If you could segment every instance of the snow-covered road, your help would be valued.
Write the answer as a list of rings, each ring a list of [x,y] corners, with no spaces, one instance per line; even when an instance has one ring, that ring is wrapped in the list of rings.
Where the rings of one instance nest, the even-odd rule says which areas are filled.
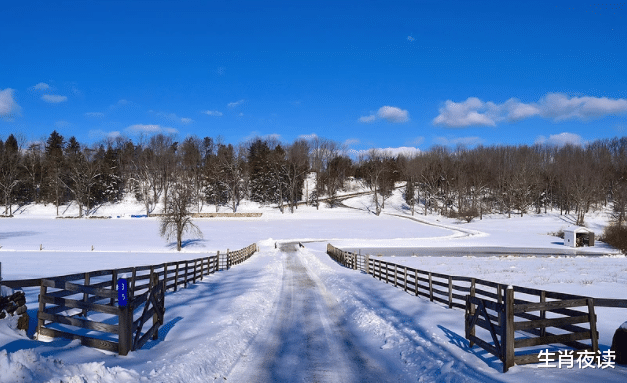
[[[397,374],[388,370],[357,346],[343,320],[343,313],[313,270],[301,261],[296,246],[281,253],[283,273],[280,293],[276,308],[271,317],[269,328],[254,340],[228,377],[228,381],[243,382],[261,381],[269,382],[379,382],[392,380]]]

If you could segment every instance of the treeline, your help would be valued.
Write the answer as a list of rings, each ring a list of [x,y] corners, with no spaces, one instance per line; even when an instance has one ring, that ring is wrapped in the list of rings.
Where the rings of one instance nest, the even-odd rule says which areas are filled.
[[[78,204],[80,216],[107,202],[116,202],[130,192],[143,203],[147,214],[153,212],[158,203],[165,205],[173,188],[184,186],[192,209],[199,211],[206,205],[226,206],[236,213],[241,200],[246,199],[293,211],[301,200],[318,207],[322,199],[333,205],[339,192],[346,189],[348,179],[354,179],[373,191],[373,204],[376,214],[380,214],[396,185],[403,185],[405,202],[412,213],[436,213],[468,220],[486,213],[521,214],[559,209],[561,213],[576,213],[578,224],[583,224],[586,213],[611,204],[618,223],[624,222],[627,205],[627,137],[601,140],[582,146],[480,146],[472,149],[436,147],[415,156],[393,155],[373,149],[353,159],[340,144],[324,138],[302,139],[287,144],[271,139],[258,138],[238,145],[226,144],[210,137],[188,137],[179,143],[174,137],[158,134],[135,142],[121,137],[91,146],[82,145],[73,137],[66,139],[54,130],[45,142],[22,147],[13,134],[0,143],[0,191],[6,215],[12,214],[13,206],[34,203],[51,203],[57,206],[71,202]],[[305,181],[312,173],[316,181],[306,186]]]

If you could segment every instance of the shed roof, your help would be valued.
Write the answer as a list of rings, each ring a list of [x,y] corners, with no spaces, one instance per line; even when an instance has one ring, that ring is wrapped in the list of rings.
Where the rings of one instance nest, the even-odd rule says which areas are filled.
[[[593,233],[593,231],[587,228],[578,226],[569,226],[562,231],[566,232],[585,233]]]

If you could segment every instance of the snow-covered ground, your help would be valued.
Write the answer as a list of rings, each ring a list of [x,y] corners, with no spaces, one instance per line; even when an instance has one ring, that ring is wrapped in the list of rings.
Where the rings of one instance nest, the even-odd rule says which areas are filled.
[[[412,221],[398,193],[387,202],[384,213],[379,218],[367,212],[369,196],[354,198],[345,203],[359,209],[299,207],[295,215],[250,203],[242,205],[238,211],[264,212],[261,218],[196,219],[205,239],[190,241],[180,254],[158,234],[158,219],[129,217],[133,214],[143,214],[142,205],[129,201],[122,205],[101,207],[96,214],[122,217],[104,220],[54,220],[55,207],[29,206],[11,219],[0,220],[0,259],[4,279],[29,278],[193,258],[201,253],[238,249],[256,241],[262,250],[242,264],[210,276],[186,289],[167,293],[165,321],[157,341],[151,341],[142,349],[123,357],[81,346],[77,341],[57,339],[45,344],[31,339],[26,333],[17,331],[15,318],[0,319],[0,382],[32,381],[95,382],[163,382],[250,381],[253,376],[259,381],[493,381],[523,382],[535,380],[564,382],[586,380],[623,382],[627,377],[627,368],[619,366],[613,369],[545,369],[536,365],[516,366],[503,375],[500,362],[476,346],[470,349],[464,338],[464,312],[414,297],[364,274],[338,266],[324,253],[327,241],[337,246],[392,247],[500,246],[562,248],[561,239],[547,234],[569,226],[568,218],[555,213],[518,217],[488,216],[468,224],[438,216],[416,215]],[[627,259],[600,243],[596,248],[611,255],[596,257],[388,257],[393,261],[449,274],[475,276],[488,280],[598,297],[627,298]],[[601,351],[609,348],[613,331],[627,319],[627,309],[597,309]],[[35,326],[37,289],[26,289],[32,331]],[[599,233],[608,220],[603,213],[588,216],[589,227]],[[297,252],[275,249],[275,243],[295,241],[306,243]],[[65,214],[73,214],[70,206]]]

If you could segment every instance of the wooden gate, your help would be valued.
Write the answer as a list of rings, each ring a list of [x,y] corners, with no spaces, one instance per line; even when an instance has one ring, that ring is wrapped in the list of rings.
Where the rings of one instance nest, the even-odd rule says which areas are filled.
[[[133,300],[125,310],[120,322],[121,328],[132,329],[129,333],[120,334],[120,355],[124,352],[133,351],[139,349],[151,338],[157,341],[159,326],[163,325],[163,321],[165,310],[165,280],[158,281],[158,275],[153,274],[151,281],[152,286],[147,293],[147,299],[144,295],[134,298]],[[145,302],[142,314],[136,321],[132,321],[132,315],[134,308],[138,307]],[[142,335],[142,330],[144,326],[149,320],[152,320],[151,327]],[[132,346],[128,335],[133,336]],[[133,322],[128,324],[129,319]]]
[[[551,344],[561,344],[576,349],[573,353],[575,358],[583,351],[598,352],[598,333],[596,329],[596,316],[594,312],[594,302],[592,298],[564,295],[564,299],[545,302],[545,297],[541,295],[542,301],[537,303],[514,299],[514,288],[509,288],[504,290],[504,296],[497,296],[502,303],[470,295],[466,295],[465,334],[471,347],[476,344],[497,357],[503,362],[503,373],[515,364],[519,365],[540,362],[536,346],[547,346]],[[476,326],[486,330],[490,335],[489,341],[476,335]],[[574,310],[577,306],[586,308],[587,312]],[[580,340],[590,340],[590,344],[581,343]],[[588,323],[588,328],[578,325]],[[549,332],[546,328],[554,328],[553,332]],[[521,351],[516,355],[517,348]],[[540,314],[530,314],[536,311]],[[547,314],[553,316],[548,319]],[[519,337],[514,337],[517,332]]]

